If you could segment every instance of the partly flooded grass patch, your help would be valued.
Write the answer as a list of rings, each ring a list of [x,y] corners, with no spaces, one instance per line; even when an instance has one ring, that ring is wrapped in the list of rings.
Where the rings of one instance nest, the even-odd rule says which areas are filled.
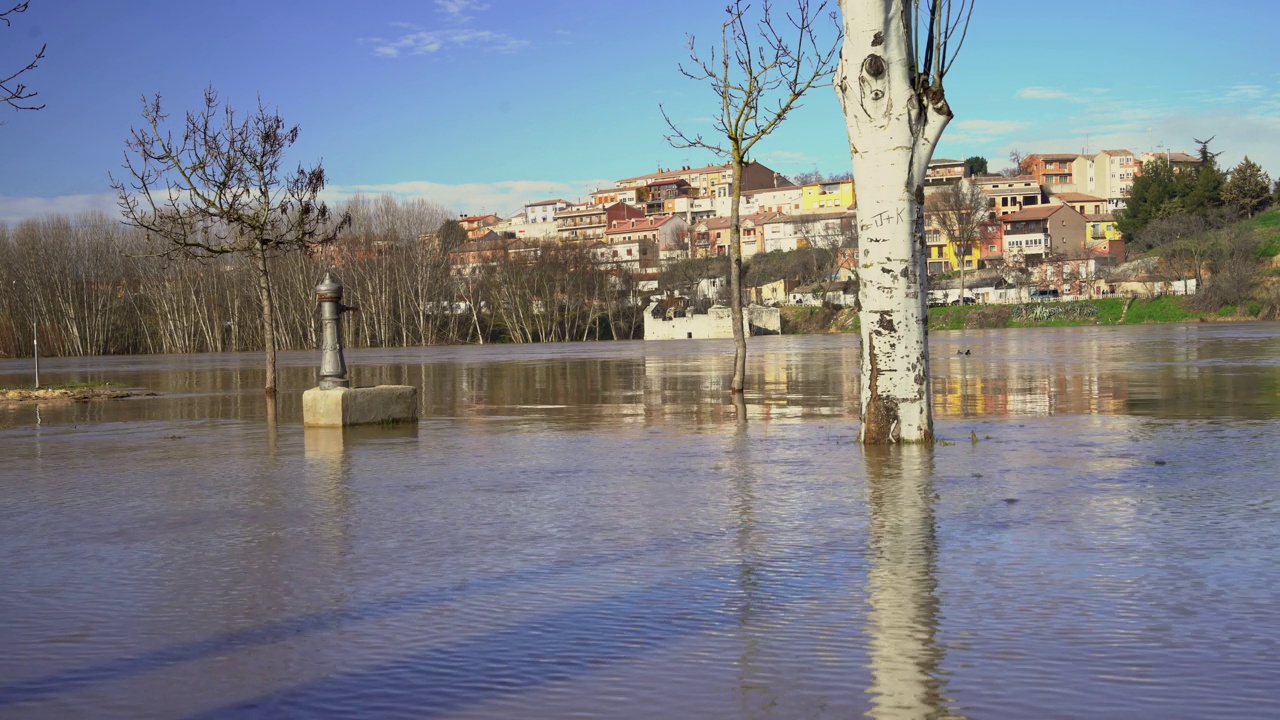
[[[47,384],[37,388],[33,385],[16,385],[0,386],[0,402],[21,402],[55,400],[66,400],[79,401],[97,399],[111,399],[135,396],[143,393],[123,389],[117,385],[107,382],[78,382],[74,383]]]

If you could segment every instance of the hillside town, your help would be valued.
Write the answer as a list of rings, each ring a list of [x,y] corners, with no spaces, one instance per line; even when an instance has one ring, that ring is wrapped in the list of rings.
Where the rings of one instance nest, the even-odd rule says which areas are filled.
[[[925,221],[929,275],[940,276],[956,271],[1003,270],[1029,278],[1028,284],[1063,295],[1108,294],[1123,290],[1103,279],[1104,270],[1125,263],[1125,240],[1117,227],[1115,212],[1122,209],[1143,163],[1159,157],[1177,170],[1196,166],[1200,158],[1186,153],[1136,153],[1126,150],[1103,150],[1094,154],[1033,153],[1024,157],[1015,174],[976,174],[966,160],[936,159],[930,163],[925,190]],[[576,201],[557,198],[534,200],[506,217],[495,214],[467,215],[459,218],[468,240],[449,251],[454,274],[475,274],[488,264],[558,245],[585,248],[597,264],[631,274],[654,289],[659,271],[679,261],[728,255],[732,166],[714,165],[686,166],[625,178]],[[850,278],[857,261],[856,181],[848,177],[797,183],[757,161],[743,170],[740,217],[743,257],[815,247],[840,251],[838,274]],[[979,237],[967,242],[951,236],[930,198],[958,182],[976,189],[986,201]],[[980,300],[996,302],[1002,298],[990,292]],[[785,288],[773,297],[786,297],[794,288]]]

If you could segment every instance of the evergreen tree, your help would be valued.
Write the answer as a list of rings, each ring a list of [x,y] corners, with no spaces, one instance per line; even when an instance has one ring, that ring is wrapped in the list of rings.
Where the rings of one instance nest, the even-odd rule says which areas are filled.
[[[1238,166],[1231,170],[1229,177],[1222,190],[1222,200],[1227,206],[1243,215],[1250,217],[1265,209],[1271,202],[1271,180],[1267,173],[1258,165],[1245,156]]]
[[[989,171],[988,166],[988,161],[985,157],[979,156],[974,156],[965,159],[965,163],[973,176],[987,175]]]
[[[446,252],[469,241],[469,238],[466,230],[457,219],[448,219],[443,222],[437,232],[437,236],[441,249]]]
[[[1222,193],[1226,178],[1223,172],[1218,167],[1216,159],[1219,154],[1210,152],[1208,148],[1214,137],[1204,141],[1196,140],[1199,145],[1200,164],[1190,179],[1189,188],[1183,199],[1183,208],[1191,214],[1204,214],[1222,205]]]
[[[1179,201],[1184,192],[1170,164],[1162,157],[1143,163],[1142,172],[1134,181],[1125,208],[1116,213],[1117,227],[1126,237],[1135,238],[1152,220],[1183,210]]]

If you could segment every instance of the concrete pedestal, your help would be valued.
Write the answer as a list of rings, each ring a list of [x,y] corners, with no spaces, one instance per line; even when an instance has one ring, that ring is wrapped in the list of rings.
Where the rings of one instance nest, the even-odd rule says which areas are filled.
[[[303,407],[304,425],[308,427],[343,427],[356,425],[417,422],[418,416],[417,388],[413,386],[397,385],[384,385],[373,387],[320,389],[315,387],[303,393]]]

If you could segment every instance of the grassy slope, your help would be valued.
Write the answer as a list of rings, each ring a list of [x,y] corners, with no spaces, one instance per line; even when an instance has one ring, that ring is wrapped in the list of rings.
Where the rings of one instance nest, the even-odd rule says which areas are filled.
[[[1261,254],[1267,257],[1274,257],[1280,253],[1280,207],[1276,207],[1247,221],[1254,227],[1263,243]]]
[[[1152,323],[1170,323],[1249,318],[1257,315],[1258,309],[1251,306],[1243,310],[1242,316],[1236,308],[1227,308],[1217,314],[1196,312],[1185,308],[1185,297],[1167,296],[1149,300],[1134,300],[1125,314],[1124,308],[1127,301],[1122,298],[1110,298],[1052,305],[1068,311],[1067,316],[1041,320],[1009,318],[993,325],[989,317],[981,323],[975,313],[990,313],[1001,308],[1012,314],[1018,306],[958,306],[930,308],[928,312],[930,331],[955,330],[979,327],[1050,327],[1118,324],[1123,313],[1125,325]],[[808,334],[832,332],[858,332],[857,316],[850,310],[838,311],[820,308],[785,306],[780,309],[783,320],[783,331],[787,334]],[[1091,305],[1094,311],[1070,312],[1073,306]]]
[[[1038,327],[1118,324],[1123,313],[1125,324],[1192,322],[1228,318],[1247,319],[1258,315],[1260,310],[1254,302],[1241,309],[1228,307],[1217,313],[1200,313],[1187,310],[1183,297],[1168,296],[1150,300],[1135,300],[1124,314],[1125,298],[1112,298],[1084,301],[1095,307],[1096,313],[1069,319],[1057,318],[1041,321],[1011,319],[1000,327]],[[858,330],[857,318],[850,311],[838,312],[817,308],[783,307],[784,332],[798,334],[830,332],[854,332]],[[928,310],[930,330],[956,330],[979,326],[969,315],[984,311],[984,306],[932,307]],[[1280,206],[1246,221],[1255,228],[1263,244],[1260,254],[1267,257],[1280,256]]]

